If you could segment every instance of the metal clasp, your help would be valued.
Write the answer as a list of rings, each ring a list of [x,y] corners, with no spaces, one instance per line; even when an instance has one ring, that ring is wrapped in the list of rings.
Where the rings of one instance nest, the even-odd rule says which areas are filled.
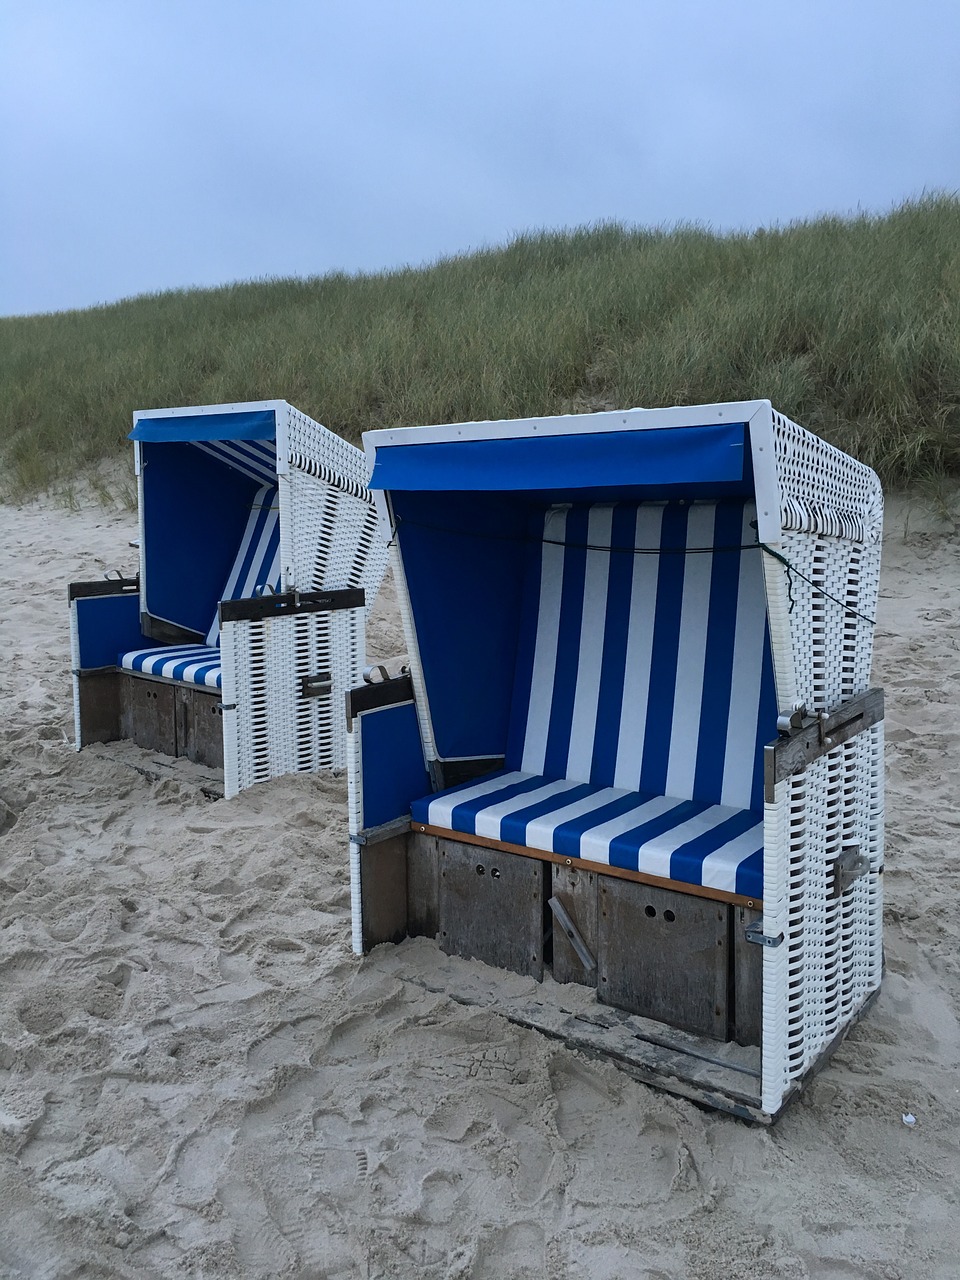
[[[746,927],[744,936],[747,942],[771,948],[779,947],[784,942],[784,936],[782,932],[776,936],[764,934],[761,920],[757,920]]]
[[[830,864],[831,880],[829,894],[834,898],[840,897],[857,879],[869,871],[869,857],[860,851],[860,845],[852,845],[842,850],[841,854]]]

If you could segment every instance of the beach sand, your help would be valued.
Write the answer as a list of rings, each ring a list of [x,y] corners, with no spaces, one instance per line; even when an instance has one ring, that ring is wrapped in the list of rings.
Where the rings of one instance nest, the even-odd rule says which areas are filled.
[[[494,1015],[428,992],[405,975],[428,975],[435,945],[422,940],[360,960],[351,954],[344,779],[303,775],[261,785],[228,802],[208,799],[190,769],[154,781],[133,769],[142,752],[73,751],[66,583],[136,566],[136,515],[85,504],[70,512],[47,501],[0,508],[0,1159],[0,1277],[552,1277],[783,1280],[956,1280],[960,1258],[960,535],[897,510],[888,522],[874,681],[887,687],[886,977],[878,1004],[774,1129],[762,1130],[674,1099]],[[403,648],[394,606],[385,598],[370,624],[369,658],[390,658]]]

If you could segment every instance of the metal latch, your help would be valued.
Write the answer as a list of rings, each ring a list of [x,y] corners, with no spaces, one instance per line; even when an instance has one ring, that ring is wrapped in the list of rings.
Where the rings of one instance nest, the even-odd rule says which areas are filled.
[[[330,693],[332,689],[332,678],[330,672],[320,672],[311,676],[301,676],[300,681],[300,696],[305,698],[318,697]]]
[[[829,895],[834,898],[839,897],[861,876],[869,872],[869,857],[860,851],[860,845],[851,845],[842,850],[841,854],[829,866],[831,877]]]
[[[779,947],[784,942],[784,936],[782,932],[776,936],[763,934],[762,920],[756,920],[745,928],[745,941],[771,948]]]

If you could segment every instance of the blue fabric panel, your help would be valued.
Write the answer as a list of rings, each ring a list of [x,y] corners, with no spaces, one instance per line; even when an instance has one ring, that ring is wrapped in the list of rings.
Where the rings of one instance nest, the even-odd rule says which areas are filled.
[[[232,467],[186,443],[146,444],[142,448],[144,546],[143,609],[148,613],[206,636],[217,604],[242,539],[258,484]]]
[[[360,731],[362,792],[362,820],[364,828],[376,827],[411,813],[411,802],[429,791],[430,783],[424,760],[416,709],[413,703],[402,703],[362,713],[355,722]]]
[[[456,758],[505,755],[517,641],[517,617],[520,612],[527,512],[499,494],[481,495],[411,494],[392,494],[399,544],[425,679],[435,740],[440,758]]]
[[[763,773],[764,751],[766,745],[776,740],[776,723],[778,716],[778,707],[770,636],[768,631],[765,635],[759,709],[755,749],[757,763],[754,774],[750,805],[752,809],[762,811],[764,806],[764,777]]]
[[[156,442],[244,440],[270,440],[276,437],[275,411],[271,410],[252,411],[146,418],[137,419],[129,436],[133,440]]]
[[[153,643],[143,636],[140,625],[140,595],[133,593],[104,596],[82,597],[73,602],[76,611],[80,656],[80,669],[85,670],[116,665],[118,651],[140,647]]]
[[[634,482],[653,485],[737,482],[744,479],[746,424],[722,424],[687,428],[628,431],[459,442],[382,446],[376,452],[371,488],[398,491],[524,491],[610,487],[617,488]]]

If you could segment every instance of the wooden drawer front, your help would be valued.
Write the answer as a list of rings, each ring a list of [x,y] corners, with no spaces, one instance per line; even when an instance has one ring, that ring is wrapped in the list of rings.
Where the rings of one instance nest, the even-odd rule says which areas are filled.
[[[598,998],[605,1003],[699,1034],[725,1041],[728,1033],[728,1012],[730,909],[726,904],[609,877],[601,877],[598,899]]]
[[[444,951],[543,980],[544,890],[548,868],[538,860],[443,839],[439,843],[439,941]]]

